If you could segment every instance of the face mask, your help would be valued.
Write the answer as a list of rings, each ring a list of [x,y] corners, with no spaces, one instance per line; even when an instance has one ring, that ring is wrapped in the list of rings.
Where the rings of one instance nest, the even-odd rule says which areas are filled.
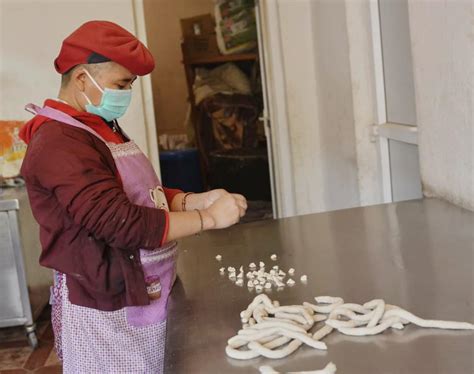
[[[97,106],[93,105],[90,100],[84,92],[82,92],[88,102],[86,105],[86,111],[100,116],[108,122],[112,121],[124,115],[130,104],[132,95],[132,89],[124,90],[112,89],[106,88],[102,89],[86,69],[85,71],[86,74],[98,89],[102,92],[102,96],[100,104]]]

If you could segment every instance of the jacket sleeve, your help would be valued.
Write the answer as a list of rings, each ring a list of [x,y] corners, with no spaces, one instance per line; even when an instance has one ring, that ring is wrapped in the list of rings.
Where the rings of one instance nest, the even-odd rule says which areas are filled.
[[[175,196],[181,193],[183,193],[184,192],[178,189],[174,189],[163,187],[164,193],[169,206],[171,206],[173,200]]]
[[[168,216],[163,210],[139,206],[131,203],[123,190],[115,172],[115,168],[108,149],[105,145],[83,130],[52,122],[44,125],[35,135],[29,145],[25,161],[28,165],[21,170],[27,183],[35,183],[48,192],[54,194],[60,204],[75,223],[87,229],[97,240],[101,240],[113,247],[127,249],[152,249],[160,246],[166,234]]]

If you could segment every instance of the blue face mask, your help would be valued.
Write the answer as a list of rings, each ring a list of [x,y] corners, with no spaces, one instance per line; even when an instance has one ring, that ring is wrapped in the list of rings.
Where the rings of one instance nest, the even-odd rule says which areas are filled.
[[[86,105],[86,111],[100,116],[104,119],[109,122],[121,117],[124,115],[130,104],[132,96],[132,89],[124,90],[112,89],[106,88],[102,89],[86,69],[84,71],[98,89],[102,92],[102,96],[100,104],[97,106],[93,104],[84,92],[82,92],[88,102]]]

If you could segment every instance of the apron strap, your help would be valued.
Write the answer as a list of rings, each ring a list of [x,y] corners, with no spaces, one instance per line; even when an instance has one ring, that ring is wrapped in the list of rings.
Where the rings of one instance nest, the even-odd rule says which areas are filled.
[[[85,130],[92,134],[98,138],[105,143],[107,143],[99,134],[88,126],[77,120],[71,116],[59,110],[46,106],[43,108],[31,103],[25,106],[25,110],[35,115],[40,115],[57,121],[63,123]]]

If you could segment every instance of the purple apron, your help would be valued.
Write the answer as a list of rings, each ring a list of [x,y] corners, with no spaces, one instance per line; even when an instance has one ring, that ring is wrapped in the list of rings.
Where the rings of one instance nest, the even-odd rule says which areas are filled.
[[[24,108],[28,111],[87,131],[103,141],[110,150],[121,178],[124,190],[130,201],[134,204],[142,206],[159,208],[169,210],[161,183],[150,162],[136,144],[132,141],[121,144],[108,143],[92,129],[65,113],[50,107],[41,108],[33,104],[29,104]],[[161,247],[153,250],[140,249],[140,258],[150,299],[150,304],[146,306],[126,307],[127,320],[130,325],[136,327],[142,327],[161,322],[166,319],[166,314],[168,297],[176,277],[177,242],[173,241],[168,243]]]

